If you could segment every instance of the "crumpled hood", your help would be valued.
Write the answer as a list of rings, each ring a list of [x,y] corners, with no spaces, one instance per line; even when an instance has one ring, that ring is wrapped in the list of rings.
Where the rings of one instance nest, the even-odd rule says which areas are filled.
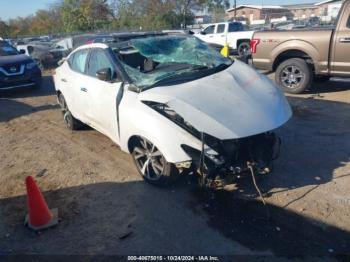
[[[0,66],[5,66],[12,65],[23,64],[28,63],[32,61],[32,59],[26,55],[22,54],[20,55],[2,56],[0,56]]]
[[[278,128],[290,119],[292,112],[290,107],[283,93],[265,76],[258,73],[247,65],[239,61],[235,61],[232,66],[225,70],[220,72],[197,80],[177,85],[157,87],[140,93],[139,98],[143,101],[152,101],[166,104],[199,131],[206,133],[221,139],[232,139],[245,137],[269,131]]]

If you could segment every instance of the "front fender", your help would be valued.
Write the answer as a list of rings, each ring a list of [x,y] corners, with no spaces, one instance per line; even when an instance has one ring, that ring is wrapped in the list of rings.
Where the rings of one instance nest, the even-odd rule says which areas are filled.
[[[167,161],[171,163],[178,163],[192,160],[181,147],[181,144],[185,144],[199,150],[201,149],[201,141],[171,121],[140,101],[137,97],[137,94],[127,91],[120,105],[120,146],[123,151],[130,153],[128,145],[131,138],[135,136],[140,136],[144,137],[153,143],[162,153]]]
[[[321,55],[317,48],[307,41],[294,39],[295,40],[288,40],[284,42],[281,43],[274,48],[271,53],[271,57],[274,65],[276,60],[281,54],[286,53],[293,50],[301,51],[308,55],[312,60],[314,64],[315,70],[317,71],[321,70],[320,65],[322,65],[322,62],[328,62],[328,55],[322,54]]]

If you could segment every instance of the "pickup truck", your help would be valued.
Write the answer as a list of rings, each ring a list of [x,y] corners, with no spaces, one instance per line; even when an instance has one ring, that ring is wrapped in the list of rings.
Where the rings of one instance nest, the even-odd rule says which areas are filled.
[[[193,35],[215,47],[223,47],[227,43],[230,49],[236,51],[238,55],[242,57],[248,54],[250,50],[250,41],[255,31],[245,31],[243,24],[239,22],[225,22],[223,23],[209,24],[199,33]]]
[[[342,7],[339,12],[336,24],[333,28],[321,28],[306,30],[274,31],[256,32],[251,41],[251,45],[252,63],[257,69],[275,72],[275,80],[285,92],[297,94],[306,90],[314,80],[325,81],[332,77],[350,77],[350,0],[345,0]]]

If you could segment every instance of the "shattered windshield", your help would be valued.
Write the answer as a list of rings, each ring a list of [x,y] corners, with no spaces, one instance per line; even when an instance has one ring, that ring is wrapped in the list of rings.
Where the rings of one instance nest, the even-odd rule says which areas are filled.
[[[215,50],[211,48],[197,38],[185,36],[165,36],[148,37],[130,40],[127,48],[117,50],[117,54],[121,60],[125,70],[135,85],[142,89],[151,86],[155,85],[165,80],[181,78],[181,75],[195,73],[204,70],[208,70],[216,68],[225,68],[232,64],[232,61],[222,56]]]

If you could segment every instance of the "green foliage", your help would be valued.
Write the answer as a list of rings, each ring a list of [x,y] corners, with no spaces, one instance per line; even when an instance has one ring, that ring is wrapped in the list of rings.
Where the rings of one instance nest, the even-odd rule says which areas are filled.
[[[39,10],[32,16],[15,18],[5,22],[0,20],[0,36],[5,37],[13,37],[33,35],[42,35],[60,33],[87,32],[102,30],[145,30],[174,29],[193,22],[194,12],[206,8],[213,14],[214,20],[218,20],[224,16],[224,11],[229,5],[229,0],[58,0],[46,10]]]

